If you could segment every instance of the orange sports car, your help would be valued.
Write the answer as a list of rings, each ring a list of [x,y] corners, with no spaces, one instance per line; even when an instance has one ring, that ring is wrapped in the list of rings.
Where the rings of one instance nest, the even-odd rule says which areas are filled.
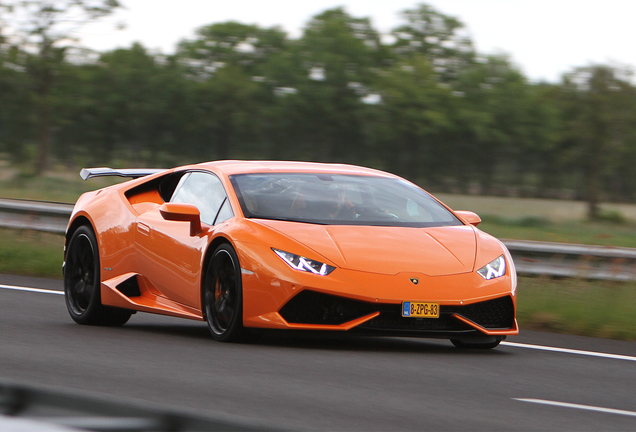
[[[492,348],[508,335],[517,334],[516,309],[516,274],[510,254],[501,242],[476,228],[480,217],[469,211],[454,211],[417,186],[397,176],[377,170],[347,165],[288,162],[244,161],[219,161],[164,170],[114,170],[107,168],[83,169],[82,178],[110,175],[133,177],[129,181],[82,195],[76,203],[66,231],[64,274],[65,298],[71,317],[79,324],[124,325],[136,310],[206,321],[214,338],[220,341],[240,340],[261,329],[282,329],[342,331],[391,336],[449,338],[457,347]]]

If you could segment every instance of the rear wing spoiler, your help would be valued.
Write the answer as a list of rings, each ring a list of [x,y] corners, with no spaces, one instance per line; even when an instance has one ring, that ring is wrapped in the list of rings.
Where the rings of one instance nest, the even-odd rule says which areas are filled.
[[[80,177],[84,180],[96,177],[111,176],[127,177],[132,178],[137,178],[157,173],[166,170],[164,169],[114,169],[106,167],[102,167],[100,168],[83,168],[80,172]]]

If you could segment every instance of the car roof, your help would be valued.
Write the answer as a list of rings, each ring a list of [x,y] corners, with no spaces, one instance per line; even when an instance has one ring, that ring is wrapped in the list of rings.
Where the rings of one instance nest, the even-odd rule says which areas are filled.
[[[310,162],[282,161],[254,161],[232,160],[223,160],[203,163],[196,165],[186,167],[190,169],[195,168],[200,168],[221,171],[226,175],[274,172],[285,173],[320,173],[365,175],[387,177],[398,177],[392,174],[378,170],[364,167],[344,164],[316,163]]]

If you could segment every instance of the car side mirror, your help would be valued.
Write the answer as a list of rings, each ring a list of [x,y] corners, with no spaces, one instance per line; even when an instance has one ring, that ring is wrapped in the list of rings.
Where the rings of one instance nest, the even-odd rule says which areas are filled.
[[[476,226],[481,222],[481,218],[475,213],[471,211],[455,211],[455,214],[460,217],[463,221],[474,226]]]
[[[164,203],[159,208],[160,213],[165,220],[174,221],[190,221],[190,236],[194,236],[201,232],[202,228],[200,218],[200,212],[198,208],[192,204],[180,203]]]

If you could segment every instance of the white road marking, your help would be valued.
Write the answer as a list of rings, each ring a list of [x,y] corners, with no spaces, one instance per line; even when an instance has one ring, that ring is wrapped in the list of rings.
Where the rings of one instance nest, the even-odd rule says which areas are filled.
[[[597,352],[588,351],[571,349],[554,347],[519,343],[511,342],[501,342],[501,345],[523,348],[556,352],[566,353],[598,357],[632,361],[636,361],[636,357],[632,356],[621,355]]]
[[[632,361],[636,361],[636,357],[632,356],[621,355],[572,349],[554,347],[503,341],[500,345],[522,348],[565,353],[597,357]],[[64,295],[63,291],[16,286],[0,284],[0,289],[5,289],[49,294]],[[522,399],[516,399],[528,402],[530,401],[534,402],[540,400]],[[553,404],[559,404],[561,403],[555,402]],[[573,404],[564,404],[568,406]]]
[[[63,291],[44,289],[25,287],[6,285],[0,285],[0,289],[5,289],[23,291],[34,292],[50,294],[64,295]]]
[[[548,405],[562,407],[593,411],[614,414],[630,416],[636,417],[636,412],[616,409],[607,408],[592,406],[576,404],[560,402],[545,400],[538,399],[534,399],[512,398],[515,400],[526,402]]]

